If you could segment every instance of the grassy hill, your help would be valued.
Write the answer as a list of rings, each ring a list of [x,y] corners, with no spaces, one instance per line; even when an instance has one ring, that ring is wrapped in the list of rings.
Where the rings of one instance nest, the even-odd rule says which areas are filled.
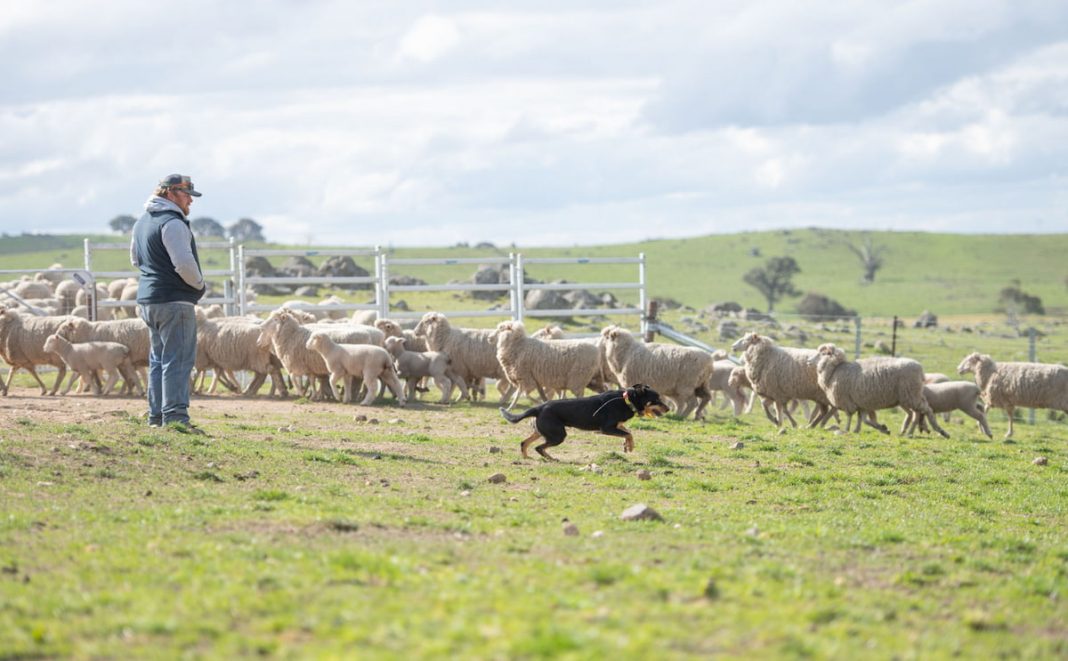
[[[741,233],[613,245],[564,248],[513,248],[527,256],[631,256],[646,253],[651,296],[671,298],[697,308],[726,299],[763,310],[764,299],[741,279],[746,272],[775,256],[792,256],[802,269],[794,282],[802,292],[819,292],[866,316],[915,316],[927,308],[940,315],[987,314],[995,309],[999,291],[1017,279],[1025,292],[1040,297],[1051,314],[1068,314],[1068,260],[1068,234],[1042,235],[964,235],[906,232],[871,232],[872,243],[885,249],[885,265],[871,285],[861,283],[861,267],[846,243],[860,244],[862,233],[814,229]],[[58,261],[69,266],[82,264],[82,237],[0,237],[0,269],[44,267]],[[593,267],[537,265],[527,270],[534,278],[605,282],[615,279],[635,280],[636,268],[630,265]],[[509,248],[399,248],[392,252],[399,257],[471,257],[507,254]],[[467,277],[475,270],[469,265],[461,267],[409,267],[406,272],[431,282]],[[94,256],[94,264],[107,270],[128,268],[124,251],[107,251]],[[205,251],[204,261],[220,266],[226,263],[223,252]],[[788,299],[777,307],[783,313],[795,312],[798,299]],[[117,237],[97,237],[93,240],[116,241]]]

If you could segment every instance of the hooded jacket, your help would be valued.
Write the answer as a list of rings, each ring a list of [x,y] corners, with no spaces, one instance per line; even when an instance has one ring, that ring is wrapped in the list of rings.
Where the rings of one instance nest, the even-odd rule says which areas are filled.
[[[187,219],[179,207],[165,198],[153,196],[145,203],[145,212],[134,225],[131,246],[131,261],[140,271],[137,299],[138,304],[181,302],[194,304],[204,296],[205,288],[195,241]]]

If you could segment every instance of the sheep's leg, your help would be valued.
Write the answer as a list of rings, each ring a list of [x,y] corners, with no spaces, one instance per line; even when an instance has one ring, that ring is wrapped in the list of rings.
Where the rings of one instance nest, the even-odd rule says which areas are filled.
[[[733,413],[735,417],[740,417],[745,410],[746,400],[740,391],[736,390],[728,396],[733,404]]]
[[[65,376],[67,367],[62,361],[58,367],[58,374],[55,382],[49,394],[54,396],[62,384],[64,376]],[[36,378],[36,373],[34,369],[30,369]],[[38,381],[40,384],[40,380],[38,377]]]
[[[767,418],[774,424],[778,425],[778,419],[773,409],[774,407],[774,402],[768,398],[761,396],[760,398],[761,404]]]
[[[831,407],[826,406],[819,402],[816,402],[812,415],[809,419],[807,427],[811,429],[820,426],[825,423],[830,414]]]
[[[974,403],[971,408],[960,408],[962,412],[976,420],[978,424],[979,430],[989,438],[992,438],[992,434],[983,411],[977,406]]]
[[[695,394],[697,398],[697,407],[693,417],[699,420],[704,418],[704,412],[711,399],[711,393],[706,386],[702,385],[695,389]]]
[[[523,391],[523,388],[515,387],[513,397],[506,408],[510,410],[516,406],[517,402]]]
[[[1005,438],[1009,438],[1012,436],[1014,427],[1013,425],[1014,421],[1014,413],[1015,407],[1011,405],[1007,405],[1004,409],[1008,417],[1008,429],[1005,435]]]
[[[144,390],[138,377],[137,372],[131,363],[128,361],[120,366],[124,380],[129,387],[130,394],[136,394],[139,396],[144,396]]]
[[[436,387],[441,391],[442,395],[440,402],[444,404],[450,403],[452,391],[452,381],[446,376],[442,375],[442,376],[433,378],[433,381]]]
[[[777,406],[780,416],[780,427],[785,424],[785,419],[789,419],[790,423],[795,429],[798,426],[795,420],[791,414],[787,405],[782,402],[777,402]]]
[[[745,414],[749,414],[752,409],[756,399],[756,392],[750,389],[749,393],[746,397],[746,403],[743,412]]]
[[[254,372],[254,377],[250,383],[241,393],[244,396],[250,396],[255,395],[267,378],[267,372]]]
[[[404,407],[407,401],[404,394],[404,390],[397,376],[392,369],[388,369],[381,374],[380,379],[389,389],[396,399],[399,406]]]
[[[80,381],[81,377],[80,373],[76,372],[72,370],[69,378],[66,387],[62,393],[62,396],[66,396],[70,391],[77,380],[80,384],[81,385]]]
[[[117,366],[106,370],[108,377],[107,383],[103,389],[102,393],[103,397],[109,395],[114,387],[117,383],[120,377],[119,371]]]
[[[366,388],[366,395],[361,402],[361,405],[368,406],[374,402],[378,394],[379,378],[375,375],[371,373],[364,373],[364,385]]]
[[[405,387],[407,399],[413,402],[416,398],[416,390],[420,377],[407,377],[405,383]]]

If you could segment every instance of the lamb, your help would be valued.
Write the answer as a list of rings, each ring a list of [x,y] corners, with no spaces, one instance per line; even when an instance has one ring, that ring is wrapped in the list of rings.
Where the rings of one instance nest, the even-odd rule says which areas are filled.
[[[521,393],[529,392],[536,387],[544,396],[544,390],[569,391],[576,397],[581,397],[588,384],[596,378],[600,371],[600,352],[595,344],[579,340],[562,340],[544,341],[527,336],[523,323],[516,321],[507,321],[499,323],[493,335],[497,346],[496,356],[508,379],[515,388],[515,393],[508,408],[514,407]]]
[[[732,345],[732,351],[744,351],[746,374],[758,396],[770,399],[777,408],[776,425],[781,429],[785,419],[789,419],[793,426],[798,426],[786,406],[792,400],[807,400],[816,403],[816,409],[809,423],[810,428],[822,424],[830,413],[831,403],[819,384],[815,367],[816,351],[807,349],[780,347],[769,338],[750,331]]]
[[[260,327],[260,332],[256,341],[260,347],[270,348],[294,380],[304,377],[320,377],[323,382],[324,393],[329,386],[326,380],[330,373],[328,367],[319,353],[306,347],[307,341],[315,330],[314,327],[301,325],[294,316],[293,311],[281,308],[272,312]],[[364,329],[351,329],[341,325],[330,325],[317,330],[325,333],[336,342],[354,344],[367,341],[369,336]],[[305,394],[307,390],[306,384],[301,390],[301,394]],[[315,395],[316,400],[321,396]]]
[[[129,351],[124,345],[113,342],[86,342],[73,344],[56,333],[46,338],[43,348],[60,356],[72,371],[78,374],[83,383],[89,384],[97,396],[101,395],[101,389],[97,377],[97,371],[105,371],[109,377],[102,394],[108,395],[121,376],[128,383],[132,384],[140,396],[144,392],[129,357]],[[63,394],[67,395],[73,382],[73,378]]]
[[[44,349],[45,340],[72,318],[65,316],[41,317],[23,316],[14,309],[0,306],[0,357],[11,366],[4,389],[4,395],[8,393],[15,374],[20,368],[30,372],[42,390],[41,394],[55,395],[66,374],[67,366],[60,356]],[[58,368],[57,379],[51,390],[46,387],[36,371],[38,365],[51,365]]]
[[[416,336],[425,336],[429,350],[444,352],[448,354],[453,362],[453,369],[459,377],[457,384],[461,392],[461,399],[471,399],[468,388],[469,384],[474,386],[486,378],[496,379],[502,402],[511,394],[510,384],[498,360],[496,343],[492,336],[494,330],[453,328],[445,315],[435,312],[427,312],[421,319],[414,330]]]
[[[637,341],[629,331],[613,325],[603,329],[601,335],[607,365],[621,386],[625,388],[640,383],[645,384],[673,402],[678,415],[684,419],[693,411],[695,419],[700,419],[710,399],[708,384],[714,365],[712,355],[701,349],[653,343],[647,344]]]
[[[72,317],[56,331],[63,338],[75,343],[90,341],[117,342],[127,347],[132,364],[138,369],[147,382],[147,368],[149,363],[150,339],[147,325],[140,319],[127,319],[90,322],[80,318]],[[127,381],[124,385],[124,392],[130,392],[134,384]]]
[[[406,380],[406,397],[408,401],[415,400],[418,385],[425,378],[431,378],[442,393],[441,403],[450,403],[454,381],[459,377],[452,369],[451,360],[444,352],[420,352],[408,350],[405,337],[386,337],[385,348],[393,356],[399,377]]]
[[[947,415],[954,410],[959,410],[970,417],[976,420],[980,431],[991,439],[992,435],[983,408],[978,402],[980,391],[978,386],[970,382],[948,380],[944,382],[924,385],[924,396],[934,413],[943,413]],[[927,431],[923,419],[919,424],[921,431]]]
[[[975,380],[988,407],[1002,408],[1008,417],[1008,430],[1004,437],[1009,438],[1013,433],[1013,415],[1016,408],[1021,407],[1053,409],[1068,412],[1068,367],[1052,364],[1021,362],[1009,362],[997,363],[988,355],[975,352],[965,357],[958,366],[958,373],[963,374],[970,372],[975,373]]]
[[[847,360],[844,351],[833,344],[823,344],[817,349],[818,357],[812,360],[816,365],[819,386],[823,389],[832,405],[848,414],[847,429],[851,426],[853,413],[859,413],[856,428],[858,432],[865,414],[899,405],[910,413],[902,427],[901,433],[911,432],[922,416],[935,431],[948,439],[948,434],[939,426],[928,403],[924,397],[924,374],[922,366],[917,361],[905,358],[876,357],[852,361]]]
[[[740,379],[736,378],[733,386],[731,382],[731,376],[735,369],[739,369],[734,362],[726,359],[727,355],[725,351],[717,351],[712,354],[713,362],[713,370],[708,382],[708,388],[711,393],[718,391],[723,392],[726,397],[733,405],[734,416],[741,416],[746,405],[746,398],[742,391]],[[744,375],[744,367],[740,370]]]
[[[319,353],[329,369],[331,386],[335,399],[340,399],[336,382],[343,380],[347,383],[344,395],[344,403],[351,403],[354,388],[350,377],[361,377],[367,393],[360,405],[370,405],[374,400],[378,392],[379,378],[386,384],[397,399],[399,405],[404,407],[405,401],[404,392],[397,377],[391,354],[381,347],[373,345],[337,344],[326,333],[317,332],[310,335],[305,348]]]

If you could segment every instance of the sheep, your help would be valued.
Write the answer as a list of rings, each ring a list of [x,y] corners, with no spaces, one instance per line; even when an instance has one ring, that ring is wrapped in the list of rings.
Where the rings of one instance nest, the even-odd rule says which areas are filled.
[[[198,309],[198,358],[202,353],[203,361],[198,367],[203,371],[210,367],[214,369],[218,378],[212,384],[212,393],[219,379],[232,390],[237,390],[236,381],[232,376],[234,371],[252,371],[255,376],[242,393],[246,396],[255,395],[269,374],[272,381],[271,395],[278,393],[283,397],[289,396],[281,371],[281,362],[268,348],[260,346],[257,341],[261,330],[259,324],[241,317],[218,320],[206,318]]]
[[[114,319],[114,308],[106,307],[98,307],[97,312],[97,321],[109,321]],[[70,311],[69,315],[89,320],[90,312],[88,306],[84,305],[77,305]]]
[[[926,385],[949,382],[950,381],[949,377],[942,373],[925,373],[925,378],[924,380]],[[940,413],[944,421],[948,423],[950,420],[950,411],[945,411]]]
[[[344,395],[344,403],[351,403],[354,388],[348,386],[351,382],[350,376],[361,378],[366,389],[367,393],[360,405],[371,405],[377,394],[380,378],[395,396],[400,406],[405,406],[404,392],[397,377],[392,357],[383,347],[365,344],[337,344],[326,333],[316,332],[311,334],[306,343],[306,348],[319,353],[329,369],[331,386],[335,399],[339,399],[337,382],[343,380],[347,383]]]
[[[58,355],[44,349],[44,341],[72,318],[65,316],[41,317],[24,316],[11,308],[0,306],[0,357],[9,364],[10,368],[4,390],[5,395],[9,392],[14,376],[18,369],[24,369],[30,372],[42,390],[41,394],[55,395],[67,371],[66,363]],[[58,368],[58,376],[50,392],[35,370],[38,365],[51,365]]]
[[[502,402],[511,394],[510,384],[498,360],[496,343],[492,338],[493,330],[456,328],[452,327],[445,315],[435,312],[427,312],[421,319],[414,330],[415,335],[425,337],[430,350],[448,353],[453,363],[454,370],[460,377],[457,382],[463,399],[472,399],[467,386],[479,384],[484,377],[496,379]]]
[[[90,322],[80,318],[72,317],[55,332],[68,340],[75,343],[90,341],[105,341],[116,342],[127,347],[132,364],[141,372],[141,376],[147,381],[147,373],[151,343],[147,325],[140,319],[126,319]],[[133,385],[127,382],[124,386],[124,392],[129,392]]]
[[[307,348],[306,344],[315,329],[300,324],[291,310],[281,308],[272,312],[260,327],[260,332],[256,341],[260,347],[271,349],[294,380],[304,377],[320,377],[325,391],[329,386],[326,378],[331,374],[320,354]],[[336,342],[354,344],[362,342],[366,343],[369,336],[364,329],[350,329],[341,325],[333,325],[317,329],[326,333]],[[307,393],[307,386],[300,388],[302,394]],[[317,400],[319,395],[313,395]]]
[[[107,298],[117,300],[121,299],[123,292],[128,285],[136,285],[138,281],[136,278],[121,278],[109,282],[106,286],[107,294]]]
[[[717,351],[712,354],[713,361],[713,370],[708,382],[708,388],[711,394],[717,391],[723,392],[726,397],[733,405],[734,416],[741,416],[746,405],[746,398],[740,386],[740,379],[736,378],[733,386],[730,381],[732,373],[738,368],[733,361],[726,360],[727,354],[723,351]],[[744,375],[744,367],[740,370]]]
[[[744,351],[746,374],[757,395],[771,400],[777,408],[776,425],[781,429],[785,419],[789,419],[793,426],[798,426],[786,405],[792,400],[807,400],[816,403],[816,410],[808,423],[810,428],[823,423],[830,413],[831,403],[819,385],[814,360],[817,356],[815,350],[784,347],[780,347],[770,338],[751,332],[746,334],[732,345],[732,351]]]
[[[355,310],[351,317],[351,322],[360,325],[373,325],[378,317],[376,310]]]
[[[393,356],[399,377],[406,380],[406,397],[408,401],[415,400],[418,385],[425,378],[431,378],[442,394],[440,403],[450,403],[453,385],[458,378],[451,365],[451,360],[447,354],[442,352],[420,352],[408,350],[406,338],[393,336],[386,338],[385,349]]]
[[[531,334],[531,337],[542,340],[557,339],[565,339],[565,335],[560,326],[554,325],[548,325],[537,330]]]
[[[852,361],[847,360],[844,351],[833,344],[822,344],[817,351],[818,356],[811,361],[816,364],[819,385],[824,391],[831,404],[848,414],[847,429],[851,428],[852,414],[859,413],[856,428],[858,433],[865,413],[896,406],[900,406],[910,413],[902,427],[901,433],[911,432],[921,417],[925,418],[932,428],[947,439],[949,435],[938,425],[930,406],[924,398],[924,374],[922,366],[917,361],[905,358],[876,357]]]
[[[46,281],[23,281],[14,287],[11,291],[22,299],[48,299],[52,298],[54,294],[54,290],[51,284]]]
[[[76,305],[76,301],[77,293],[83,288],[78,283],[72,280],[64,280],[56,284],[54,295],[61,302],[61,314],[71,314]]]
[[[1020,407],[1053,409],[1068,412],[1068,367],[1052,364],[1021,362],[1009,362],[997,363],[989,355],[973,352],[964,358],[958,366],[958,373],[963,374],[970,372],[974,373],[976,382],[988,407],[1002,408],[1008,417],[1008,429],[1004,437],[1009,438],[1013,433],[1013,415],[1016,408]]]
[[[298,309],[314,316],[316,320],[331,319],[341,319],[346,316],[344,311],[336,308],[342,304],[344,304],[344,300],[334,295],[329,295],[317,304],[312,305],[305,301],[296,299],[283,302],[280,307],[292,309]]]
[[[647,385],[674,403],[677,414],[684,419],[693,411],[696,420],[702,418],[704,409],[710,399],[708,384],[714,366],[712,357],[708,352],[693,348],[653,343],[647,344],[638,341],[625,329],[613,325],[602,329],[601,336],[607,365],[621,386],[625,388],[640,383]]]
[[[544,395],[544,390],[569,391],[576,397],[581,397],[588,384],[595,379],[600,371],[600,352],[595,344],[579,340],[564,340],[544,341],[527,336],[523,323],[516,321],[507,321],[499,323],[493,334],[497,347],[496,356],[508,379],[515,388],[515,392],[508,408],[514,407],[521,393],[529,392],[535,387]]]
[[[129,350],[121,344],[113,342],[88,342],[73,344],[56,333],[46,338],[43,348],[60,356],[70,369],[81,377],[83,383],[89,384],[96,395],[101,395],[101,389],[97,377],[97,371],[105,371],[109,377],[102,394],[107,396],[121,376],[126,382],[132,384],[138,395],[143,395],[144,391],[137,376],[129,357]],[[62,394],[67,395],[73,382],[73,378]]]
[[[980,431],[991,439],[992,435],[983,408],[978,402],[980,395],[979,387],[974,383],[962,381],[947,381],[924,385],[924,396],[934,413],[942,413],[947,414],[955,410],[959,410],[970,417],[976,420]],[[921,431],[927,431],[924,421],[920,419],[919,426]]]
[[[417,336],[413,330],[408,329],[404,329],[395,321],[388,319],[378,319],[373,322],[373,326],[382,331],[385,337],[400,337],[405,339],[405,346],[408,351],[421,352],[425,352],[430,350],[425,337]]]

